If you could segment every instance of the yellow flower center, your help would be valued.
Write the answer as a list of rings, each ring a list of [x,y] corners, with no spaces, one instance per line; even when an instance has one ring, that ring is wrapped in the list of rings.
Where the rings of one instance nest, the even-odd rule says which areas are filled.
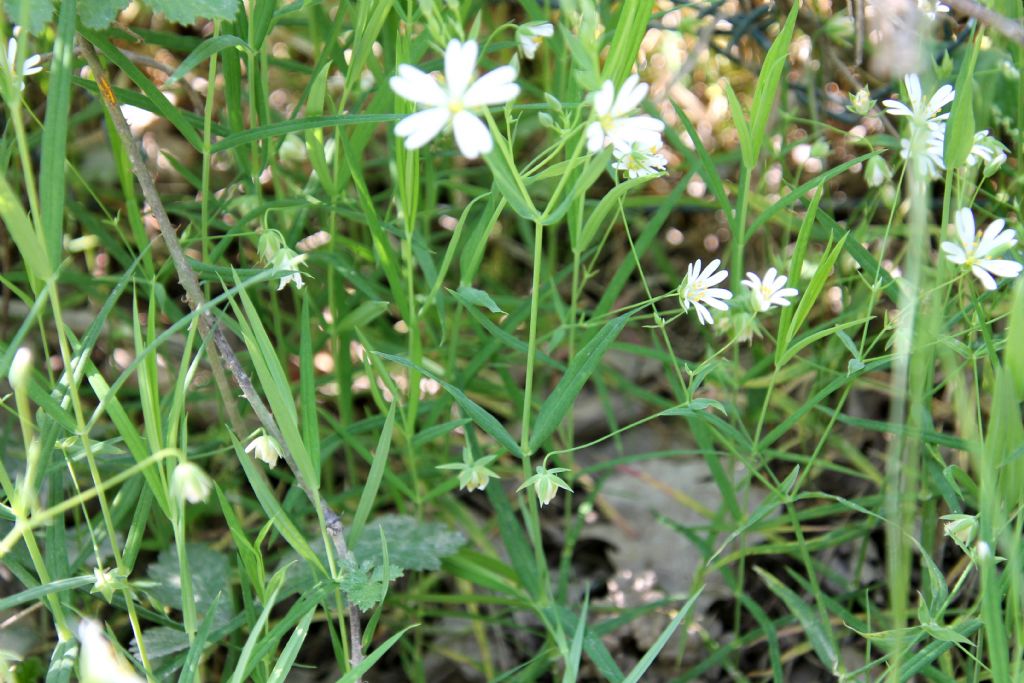
[[[461,100],[451,100],[448,105],[449,110],[453,115],[458,113],[464,110],[464,106]]]
[[[605,114],[598,119],[600,124],[602,128],[606,133],[610,133],[613,127],[614,123],[613,117],[609,114]]]

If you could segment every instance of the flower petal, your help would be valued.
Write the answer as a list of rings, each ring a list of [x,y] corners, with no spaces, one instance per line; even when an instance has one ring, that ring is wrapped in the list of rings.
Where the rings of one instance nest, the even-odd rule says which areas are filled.
[[[462,154],[469,159],[476,159],[482,154],[489,153],[493,148],[493,141],[487,126],[476,116],[464,110],[457,113],[453,120],[453,129],[456,142]]]
[[[450,119],[450,111],[442,106],[417,112],[402,119],[395,127],[394,131],[396,136],[405,138],[405,147],[412,150],[421,148],[441,132]]]
[[[962,244],[969,251],[974,242],[976,230],[973,214],[969,208],[964,207],[957,211],[955,218],[956,228],[958,236]]]
[[[997,286],[995,281],[991,275],[979,265],[974,265],[971,269],[973,273],[981,283],[985,289],[991,290],[995,290]]]
[[[478,107],[505,103],[519,95],[520,87],[515,82],[518,74],[513,67],[506,65],[493,70],[476,80],[468,89],[463,96],[463,104],[467,107]]]
[[[594,112],[600,116],[610,115],[615,96],[614,83],[610,80],[606,80],[602,85],[600,90],[594,95]]]
[[[1000,277],[1011,278],[1015,278],[1020,275],[1024,266],[1020,263],[1015,261],[1004,259],[984,259],[978,261],[977,265],[992,274]]]
[[[612,117],[621,117],[637,108],[637,107],[647,94],[649,89],[649,85],[645,83],[639,83],[639,76],[634,74],[627,78],[617,95],[611,110]]]
[[[414,66],[403,64],[398,66],[398,75],[392,77],[389,81],[392,90],[401,97],[409,101],[433,107],[441,107],[447,104],[448,97],[435,79]]]
[[[444,65],[445,77],[449,95],[453,99],[461,99],[469,85],[475,71],[478,54],[478,45],[473,39],[462,43],[456,39],[452,39],[446,48],[444,58]]]
[[[595,121],[588,125],[586,132],[588,142],[587,147],[589,152],[594,153],[598,152],[605,146],[606,142],[605,134],[599,122]]]

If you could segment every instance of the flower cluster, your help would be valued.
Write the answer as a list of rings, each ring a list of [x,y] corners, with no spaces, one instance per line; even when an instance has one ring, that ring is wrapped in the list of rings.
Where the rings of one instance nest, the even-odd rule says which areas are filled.
[[[726,302],[733,298],[733,292],[717,286],[728,277],[728,271],[718,269],[722,262],[717,258],[704,266],[699,258],[696,262],[689,264],[686,277],[678,289],[678,295],[684,311],[689,311],[691,307],[696,311],[700,325],[715,323],[709,307],[721,311],[726,311],[730,308]],[[747,271],[746,278],[740,283],[750,290],[751,303],[754,313],[766,312],[775,307],[785,307],[791,304],[790,299],[798,295],[798,289],[786,286],[788,280],[787,276],[780,276],[775,267],[767,269],[763,277]]]
[[[494,144],[490,130],[481,117],[489,106],[507,104],[518,96],[517,68],[511,64],[499,67],[477,78],[476,71],[480,48],[475,40],[451,39],[444,52],[443,77],[436,77],[408,64],[401,64],[389,82],[392,89],[399,96],[424,108],[402,119],[394,128],[395,135],[404,140],[404,146],[411,150],[422,148],[441,133],[450,130],[462,155],[471,160],[492,152]],[[614,160],[613,167],[631,178],[652,176],[663,172],[669,161],[661,154],[663,123],[652,116],[634,113],[648,93],[649,86],[635,74],[628,77],[617,91],[612,80],[607,80],[591,98],[593,105],[592,121],[585,128],[587,148],[592,154],[611,146]],[[520,51],[526,59],[533,59],[544,39],[554,36],[554,26],[546,22],[533,22],[518,27],[516,34]],[[542,121],[551,125],[551,116],[544,111]]]
[[[883,101],[886,112],[893,116],[907,117],[908,121],[907,137],[901,138],[901,157],[913,165],[919,175],[934,179],[945,169],[944,152],[946,125],[950,113],[941,111],[955,99],[955,90],[948,84],[943,85],[929,98],[924,97],[920,81],[916,73],[905,76],[904,83],[910,105],[893,99]],[[982,166],[984,175],[992,175],[1006,159],[1006,149],[1000,142],[990,135],[988,129],[976,133],[966,162],[969,167]]]

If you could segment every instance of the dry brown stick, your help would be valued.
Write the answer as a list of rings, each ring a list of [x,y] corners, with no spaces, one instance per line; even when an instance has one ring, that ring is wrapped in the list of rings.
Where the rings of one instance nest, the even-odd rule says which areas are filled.
[[[1024,24],[1014,20],[990,9],[972,0],[941,0],[944,4],[960,13],[973,18],[997,31],[1014,42],[1024,46]]]
[[[127,152],[145,199],[155,217],[191,310],[196,312],[200,333],[204,336],[211,335],[221,361],[232,376],[268,434],[277,441],[283,458],[300,486],[316,509],[320,511],[338,558],[344,559],[350,556],[340,518],[312,488],[303,476],[294,459],[273,416],[267,408],[223,333],[205,307],[206,301],[194,272],[186,259],[175,231],[137,144],[123,115],[93,48],[84,38],[78,37],[82,52],[97,83],[100,94],[117,132]],[[347,610],[350,624],[351,665],[355,668],[363,659],[361,641],[361,627],[358,609],[349,603]],[[214,371],[221,369],[218,364],[213,364]],[[230,392],[224,397],[229,400]]]

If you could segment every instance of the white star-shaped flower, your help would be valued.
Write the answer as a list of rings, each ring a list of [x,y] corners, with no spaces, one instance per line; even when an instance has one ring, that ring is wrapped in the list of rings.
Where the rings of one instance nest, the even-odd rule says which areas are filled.
[[[24,79],[28,76],[33,75],[42,71],[41,58],[39,55],[31,55],[25,59],[21,67],[20,75],[16,70],[17,60],[18,42],[16,37],[9,38],[6,56],[6,68],[13,78],[20,86],[20,90],[24,91],[25,85]],[[13,29],[14,36],[18,35],[21,27],[15,26]]]
[[[397,136],[405,139],[406,149],[420,149],[450,125],[460,151],[467,158],[474,159],[493,150],[493,140],[485,123],[471,110],[504,103],[515,98],[521,89],[515,82],[518,73],[511,65],[501,66],[474,80],[479,47],[476,41],[470,40],[463,43],[454,38],[448,43],[444,56],[444,85],[440,84],[432,77],[414,66],[403,64],[398,66],[398,74],[389,80],[392,90],[403,98],[428,108],[405,117],[396,125],[394,131]]]
[[[713,287],[728,278],[728,271],[723,270],[715,272],[721,262],[719,259],[712,260],[702,271],[702,263],[699,259],[695,262],[688,265],[686,280],[680,288],[679,295],[684,310],[689,311],[691,304],[696,310],[700,324],[713,324],[714,320],[707,306],[723,311],[729,310],[725,301],[732,299],[733,294],[729,290]]]
[[[770,310],[773,306],[784,307],[791,304],[788,298],[798,296],[798,290],[791,287],[785,287],[788,280],[787,276],[779,276],[775,267],[767,269],[763,279],[752,272],[748,272],[742,284],[751,289],[757,310],[763,312]]]
[[[527,60],[533,60],[539,47],[545,38],[551,38],[554,34],[554,26],[548,22],[536,22],[534,23],[524,24],[517,29],[516,33],[520,49]]]
[[[606,80],[594,97],[594,111],[598,119],[590,123],[586,130],[589,151],[594,153],[609,145],[618,144],[628,146],[635,142],[640,143],[643,147],[659,149],[662,145],[661,134],[665,123],[648,115],[628,116],[640,103],[647,94],[649,87],[646,83],[639,83],[639,76],[634,74],[628,77],[616,94],[613,81]]]
[[[665,156],[660,154],[657,147],[648,147],[639,142],[625,143],[618,141],[613,148],[613,155],[615,160],[612,164],[613,168],[624,171],[630,179],[655,175],[663,172],[668,162]]]
[[[911,107],[897,100],[889,99],[882,101],[887,113],[896,116],[906,116],[916,123],[920,124],[945,121],[949,117],[949,113],[940,113],[943,108],[954,100],[955,92],[952,86],[947,84],[943,85],[928,99],[924,99],[919,78],[916,74],[909,74],[904,77],[904,82]]]
[[[907,134],[901,141],[901,157],[913,163],[919,174],[933,178],[937,177],[944,168],[944,141],[946,120],[950,114],[940,112],[948,104],[953,101],[955,94],[953,87],[947,84],[942,86],[929,98],[924,98],[919,78],[916,74],[908,74],[904,80],[910,106],[897,100],[890,99],[883,101],[887,114],[909,118]]]
[[[970,269],[985,288],[993,291],[997,286],[994,277],[1017,278],[1024,268],[1021,263],[1012,260],[992,258],[1016,244],[1017,238],[1012,229],[1004,229],[1005,222],[1002,218],[993,221],[978,238],[972,211],[968,208],[961,208],[955,215],[956,231],[960,244],[947,241],[941,242],[941,248],[950,262]]]

